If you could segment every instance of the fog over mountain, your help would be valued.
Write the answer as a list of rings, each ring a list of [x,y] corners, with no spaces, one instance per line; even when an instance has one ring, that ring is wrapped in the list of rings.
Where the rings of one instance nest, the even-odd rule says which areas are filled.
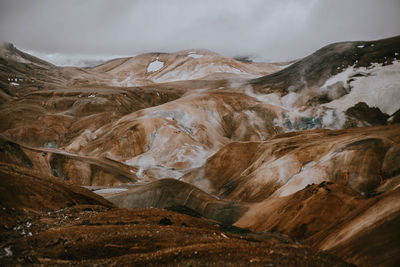
[[[185,49],[196,48],[208,49],[229,57],[249,55],[268,61],[281,61],[303,57],[321,47],[332,42],[352,40],[370,40],[383,38],[399,34],[400,18],[398,14],[400,10],[400,2],[396,0],[372,1],[374,0],[329,1],[302,0],[266,1],[257,0],[187,1],[180,0],[158,1],[128,1],[124,0],[112,1],[55,1],[47,0],[23,1],[2,0],[0,4],[0,39],[13,43],[19,48],[44,54],[64,53],[68,54],[91,55],[101,58],[113,55],[135,55],[147,52],[174,52]]]

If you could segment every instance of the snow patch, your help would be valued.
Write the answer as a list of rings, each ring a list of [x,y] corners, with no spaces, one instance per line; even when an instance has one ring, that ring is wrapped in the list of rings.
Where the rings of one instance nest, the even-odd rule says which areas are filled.
[[[303,171],[307,169],[316,165],[316,162],[314,161],[312,161],[304,165],[301,169],[301,171]]]
[[[294,64],[294,63],[295,62],[291,63],[285,65],[279,66],[280,70],[284,69]]]
[[[271,178],[275,182],[283,185],[287,183],[289,179],[299,171],[301,167],[301,163],[298,160],[294,155],[289,154],[281,157],[270,160],[268,163],[264,163],[263,167],[259,169],[259,171],[268,175],[262,175],[259,177],[264,177],[263,179],[271,180]],[[291,168],[287,168],[287,166],[291,166]]]
[[[317,168],[319,167],[309,167],[300,172],[292,177],[291,177],[290,181],[280,188],[277,192],[279,192],[279,197],[282,197],[290,195],[299,191],[309,184],[317,184],[321,182],[326,176],[326,172],[322,169]]]
[[[13,253],[10,247],[5,247],[4,250],[6,254],[5,256],[8,257],[13,256]]]
[[[139,168],[136,174],[136,175],[138,178],[142,178],[142,179],[147,177],[143,174],[144,170],[143,168]]]
[[[196,168],[202,166],[205,162],[209,156],[209,151],[208,151],[201,146],[197,145],[192,145],[184,144],[183,146],[177,149],[170,154],[175,155],[175,157],[177,162],[190,162],[190,168]]]
[[[242,71],[236,68],[232,67],[230,72],[233,73],[239,74],[244,72],[242,72]]]
[[[129,76],[124,79],[125,80],[120,81],[116,78],[115,77],[112,81],[115,86],[131,87],[135,85],[134,84],[133,82],[137,79],[135,79],[134,73],[130,73]]]
[[[94,193],[99,194],[114,194],[118,193],[129,190],[126,188],[103,188],[105,189],[101,189],[93,191]]]
[[[364,45],[358,45],[360,46],[356,46],[359,48],[364,48]]]
[[[400,61],[393,61],[393,64],[384,66],[382,64],[372,63],[370,67],[366,68],[364,67],[356,69],[352,67],[347,68],[346,70],[331,78],[325,83],[323,87],[328,86],[338,81],[343,82],[351,78],[353,80],[348,84],[352,90],[347,94],[322,106],[334,109],[341,112],[345,111],[349,108],[360,102],[365,102],[371,107],[378,107],[381,111],[390,115],[400,109],[400,92],[399,88],[400,82]],[[361,73],[363,76],[354,76]]]
[[[320,88],[326,88],[333,85],[337,83],[343,83],[344,87],[346,85],[350,75],[354,73],[354,67],[352,66],[350,66],[343,71],[325,81],[324,85]]]
[[[128,86],[132,86],[131,79],[131,78],[129,75],[128,77],[124,79],[124,80],[120,82],[121,85]]]
[[[158,82],[174,81],[183,80],[191,80],[193,79],[202,77],[203,76],[199,76],[196,72],[198,67],[197,65],[196,68],[192,71],[183,71],[178,69],[171,71],[168,72],[160,77],[156,79],[153,79],[153,81]]]
[[[196,59],[203,57],[203,55],[194,53],[189,54],[188,56],[193,58]]]
[[[158,71],[159,70],[164,66],[164,62],[158,60],[158,57],[157,59],[149,64],[147,68],[147,73],[154,72]]]
[[[139,167],[139,169],[137,175],[137,177],[139,172],[140,174],[138,175],[141,175],[141,172],[140,167],[145,167],[143,168],[150,167],[158,164],[154,157],[148,154],[149,153],[144,153],[142,154],[125,161],[126,164],[130,166]]]

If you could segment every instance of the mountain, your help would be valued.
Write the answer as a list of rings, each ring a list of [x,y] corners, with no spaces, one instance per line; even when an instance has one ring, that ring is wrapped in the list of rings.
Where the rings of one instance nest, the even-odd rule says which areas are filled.
[[[157,83],[162,83],[175,81],[203,79],[212,80],[224,78],[249,78],[260,77],[275,72],[280,69],[281,64],[275,63],[265,63],[245,62],[223,57],[216,53],[206,50],[188,50],[177,52],[172,54],[166,53],[151,53],[139,55],[131,58],[124,58],[112,60],[93,68],[93,70],[105,72],[111,74],[115,77],[113,81],[116,86],[133,86]]]
[[[152,221],[151,216],[181,218],[186,223],[195,217],[202,232],[210,222],[220,225],[223,234],[232,238],[232,229],[247,237],[242,250],[248,252],[253,245],[251,238],[268,243],[271,236],[280,247],[288,241],[288,263],[295,263],[295,255],[303,255],[305,246],[330,253],[321,257],[320,265],[333,265],[331,253],[353,264],[394,266],[399,262],[400,232],[396,226],[399,220],[400,150],[400,66],[399,59],[400,35],[389,39],[331,44],[289,65],[282,63],[255,63],[226,58],[207,50],[190,50],[173,53],[152,53],[112,60],[91,68],[58,67],[22,52],[10,45],[3,45],[0,58],[1,98],[0,115],[1,163],[0,168],[6,175],[13,173],[3,187],[28,181],[17,179],[18,175],[60,183],[88,188],[104,198],[85,190],[85,203],[75,200],[66,187],[49,193],[50,198],[70,199],[77,205],[95,205],[108,208],[95,208],[95,215],[104,218],[116,216],[138,217],[143,207],[146,220]],[[141,252],[135,249],[119,255],[115,246],[127,249],[128,241],[115,244],[110,241],[98,241],[105,246],[92,248],[93,258],[101,251],[108,251],[98,263],[106,263],[109,257],[117,257],[121,264]],[[101,220],[99,229],[87,228],[85,223],[73,224],[74,230],[65,234],[77,236],[83,231],[104,231],[108,237],[106,218]],[[282,258],[265,258],[260,251],[242,262],[285,264]],[[50,263],[63,258],[81,263],[82,256],[72,248],[66,257],[53,250]],[[189,251],[203,247],[207,254],[211,248],[196,236]],[[153,260],[169,257],[163,244],[154,250]],[[21,194],[42,194],[40,190],[21,186]],[[8,239],[1,247],[22,245],[26,249],[34,243],[14,243]],[[37,203],[44,210],[55,209],[44,198]],[[12,204],[21,209],[31,208],[26,200]],[[3,207],[11,206],[12,195],[2,198]],[[43,228],[32,236],[41,240],[47,233]],[[59,214],[78,216],[79,211],[67,209]],[[293,249],[293,239],[301,243],[299,252]],[[174,234],[180,237],[186,230],[176,227]],[[188,264],[194,259],[185,257],[180,260]],[[209,263],[219,262],[213,253]],[[220,245],[237,249],[224,241]],[[205,256],[194,264],[207,262]],[[146,234],[142,240],[153,240]],[[45,244],[40,253],[47,253]],[[29,252],[21,250],[18,257]],[[22,222],[28,216],[21,213]]]
[[[29,265],[75,265],[86,266],[115,264],[120,265],[180,265],[217,265],[226,266],[234,264],[247,265],[254,265],[274,263],[282,265],[289,263],[312,266],[314,262],[319,262],[321,266],[351,266],[340,259],[327,253],[313,251],[310,247],[300,245],[285,235],[269,233],[254,233],[250,231],[202,218],[194,212],[177,205],[168,207],[181,213],[153,208],[130,210],[116,207],[111,203],[91,191],[59,178],[40,172],[40,157],[47,157],[44,151],[38,155],[30,148],[25,147],[0,137],[1,148],[0,153],[0,226],[0,262],[2,266]],[[181,182],[174,180],[162,180],[159,184],[172,185],[171,190],[182,189]],[[181,197],[188,191],[182,190]],[[38,162],[30,161],[35,158]]]

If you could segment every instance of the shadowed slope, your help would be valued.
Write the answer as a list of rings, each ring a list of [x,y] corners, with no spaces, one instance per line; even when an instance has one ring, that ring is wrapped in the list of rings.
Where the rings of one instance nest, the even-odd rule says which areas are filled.
[[[115,264],[120,265],[136,265],[157,266],[164,264],[177,266],[184,265],[201,266],[208,265],[229,266],[233,264],[242,266],[265,264],[285,265],[290,264],[301,264],[305,266],[314,266],[316,261],[321,266],[350,266],[337,257],[295,244],[290,239],[280,235],[253,235],[248,231],[243,231],[243,236],[236,233],[222,232],[224,228],[216,223],[168,211],[157,209],[128,210],[114,208],[109,202],[85,189],[68,183],[62,180],[40,175],[33,169],[35,162],[29,159],[25,149],[10,141],[2,141],[0,153],[0,262],[1,266],[29,265],[59,265],[68,266],[73,265],[86,266]],[[192,195],[201,196],[201,193],[193,191]]]
[[[99,206],[82,205],[69,208],[32,217],[21,223],[22,228],[26,230],[28,223],[32,236],[16,236],[12,239],[2,240],[0,245],[13,255],[4,256],[0,254],[0,264],[7,266],[12,266],[16,264],[55,265],[76,265],[83,266],[104,265],[189,266],[202,266],[206,265],[219,266],[248,266],[271,265],[284,266],[290,264],[300,264],[304,266],[352,266],[329,254],[315,251],[309,248],[294,243],[287,238],[283,243],[281,238],[277,238],[271,235],[268,240],[223,232],[219,225],[200,219],[160,209],[138,209],[133,211],[124,209],[109,209]]]
[[[292,195],[284,197],[267,200],[253,205],[248,212],[236,224],[237,226],[246,227],[256,231],[273,231],[284,233],[313,247],[329,251],[355,264],[368,267],[371,263],[386,266],[395,266],[400,259],[399,254],[399,240],[400,232],[396,224],[400,218],[400,207],[398,203],[400,190],[397,188],[374,198],[367,198],[342,185],[329,182],[324,182],[318,185],[312,185]]]
[[[212,219],[225,224],[233,224],[247,209],[246,205],[242,204],[219,200],[189,184],[173,179],[164,179],[159,181],[153,182],[146,185],[136,187],[127,191],[108,198],[108,200],[115,204],[116,206],[124,208],[150,208],[150,207],[171,209],[176,210],[187,210],[207,218]]]
[[[332,251],[349,261],[364,266],[371,262],[382,263],[389,266],[398,260],[398,237],[400,233],[393,223],[398,221],[399,211],[399,190],[400,180],[398,176],[400,169],[399,159],[400,129],[398,125],[376,127],[356,128],[337,131],[319,130],[280,134],[264,142],[240,142],[230,143],[208,159],[205,165],[185,175],[182,179],[224,199],[234,201],[248,201],[249,210],[234,225],[258,231],[272,231],[283,232],[316,248]],[[361,243],[367,241],[374,242],[371,246]],[[386,225],[388,232],[382,233]]]
[[[105,186],[116,185],[127,183],[133,183],[139,180],[133,172],[137,170],[115,161],[104,158],[95,158],[71,154],[60,150],[49,148],[34,148],[23,146],[8,140],[0,136],[0,159],[1,165],[15,171],[22,173],[26,172],[35,174],[36,176],[51,177],[72,182],[76,185],[94,186],[99,185]]]
[[[40,171],[40,166],[35,166],[35,162],[31,159],[19,145],[2,139],[0,143],[0,208],[2,230],[9,229],[23,216],[30,215],[45,211],[59,209],[64,207],[83,204],[100,205],[111,208],[112,204],[101,197],[77,185],[71,184],[46,174]]]
[[[400,42],[400,36],[396,36],[391,38],[373,41],[345,42],[336,43],[328,45],[318,50],[312,54],[296,62],[290,66],[276,73],[252,80],[250,82],[256,90],[264,93],[276,91],[281,91],[286,93],[301,90],[307,87],[320,87],[328,78],[341,72],[349,66],[355,65],[357,67],[369,67],[372,62],[376,63],[391,64],[393,60],[399,52]]]

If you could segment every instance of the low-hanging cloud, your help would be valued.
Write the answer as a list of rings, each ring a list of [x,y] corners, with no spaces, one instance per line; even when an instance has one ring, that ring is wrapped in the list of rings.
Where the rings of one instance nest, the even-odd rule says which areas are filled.
[[[368,40],[382,38],[400,34],[400,0],[338,0],[334,1],[314,0],[283,0],[279,1],[265,0],[204,0],[200,1],[188,0],[88,0],[84,1],[76,0],[65,1],[49,0],[2,0],[0,4],[0,39],[12,43],[21,48],[46,53],[57,53],[99,55],[133,55],[152,51],[169,52],[193,48],[209,49],[227,56],[250,55],[277,61],[302,57],[329,43],[346,40]]]

